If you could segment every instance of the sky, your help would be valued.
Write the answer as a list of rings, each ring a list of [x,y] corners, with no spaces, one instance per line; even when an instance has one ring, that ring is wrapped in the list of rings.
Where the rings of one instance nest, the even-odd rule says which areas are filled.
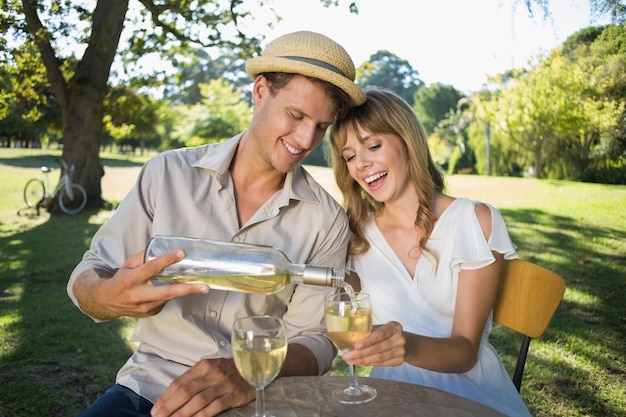
[[[518,0],[517,11],[512,8],[513,0],[356,0],[359,10],[359,15],[350,14],[347,6],[350,0],[342,0],[339,7],[324,8],[319,0],[268,0],[282,20],[270,29],[259,27],[258,31],[266,36],[266,43],[285,33],[301,30],[310,30],[322,33],[334,39],[348,51],[357,67],[379,50],[386,50],[409,62],[419,74],[419,78],[427,85],[437,82],[450,85],[463,92],[478,91],[487,81],[487,76],[501,73],[509,69],[525,67],[530,59],[559,45],[572,34],[585,27],[609,23],[609,20],[592,20],[588,0],[550,0],[551,18],[545,19],[542,11],[537,8],[531,18],[522,0]],[[263,15],[264,11],[258,11],[258,22],[267,22]]]

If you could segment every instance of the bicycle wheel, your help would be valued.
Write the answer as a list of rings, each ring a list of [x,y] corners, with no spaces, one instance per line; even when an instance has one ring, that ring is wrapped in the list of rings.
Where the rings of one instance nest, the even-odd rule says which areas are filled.
[[[58,200],[60,209],[65,213],[69,215],[77,214],[83,210],[87,202],[87,192],[80,184],[72,183],[71,186],[71,196],[67,192],[66,187],[60,188]]]
[[[43,200],[45,196],[45,185],[40,179],[34,178],[28,181],[24,189],[24,200],[26,204],[29,208],[36,206],[39,202]]]

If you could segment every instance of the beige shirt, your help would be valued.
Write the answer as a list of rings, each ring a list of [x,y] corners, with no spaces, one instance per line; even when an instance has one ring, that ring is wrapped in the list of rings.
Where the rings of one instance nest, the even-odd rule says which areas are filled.
[[[348,223],[344,212],[337,202],[299,165],[287,175],[284,187],[265,203],[243,227],[239,227],[235,203],[233,183],[228,170],[241,135],[222,143],[169,151],[156,156],[143,167],[137,181],[111,218],[94,236],[90,247],[71,275],[67,287],[70,298],[79,306],[71,288],[77,276],[86,269],[99,268],[115,272],[128,257],[144,249],[150,237],[157,234],[174,235],[270,245],[282,250],[292,262],[344,268],[345,255],[349,237]],[[193,295],[170,301],[160,313],[151,317],[139,319],[132,339],[139,343],[136,351],[118,373],[117,382],[154,402],[173,380],[202,358],[231,357],[230,333],[233,321],[240,316],[263,314],[283,316],[287,326],[289,342],[307,346],[317,359],[320,375],[330,368],[336,350],[326,336],[323,321],[323,298],[334,290],[330,288],[305,285],[291,285],[273,296],[213,290],[207,294]]]

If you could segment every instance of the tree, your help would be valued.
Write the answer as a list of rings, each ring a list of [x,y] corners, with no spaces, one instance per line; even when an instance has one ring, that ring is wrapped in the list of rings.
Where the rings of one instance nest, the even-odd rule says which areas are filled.
[[[166,105],[165,101],[158,102],[152,96],[145,93],[138,93],[129,87],[117,86],[111,89],[105,100],[106,115],[104,119],[106,131],[122,148],[126,145],[130,146],[133,152],[138,146],[143,154],[146,143],[157,136],[156,128],[159,122],[159,111],[161,106]]]
[[[372,87],[376,86],[388,89],[396,93],[406,100],[412,106],[414,93],[424,84],[418,77],[419,73],[411,66],[409,62],[386,50],[382,50],[375,53],[357,69],[357,82],[362,87]]]
[[[211,81],[207,84],[199,84],[202,102],[196,106],[199,110],[200,117],[192,124],[191,136],[199,138],[199,143],[185,143],[189,146],[221,141],[229,138],[245,129],[250,123],[252,119],[252,110],[242,98],[243,93],[234,89],[226,80],[221,78]]]
[[[533,155],[533,168],[538,179],[544,175],[578,180],[591,161],[593,153],[602,142],[602,138],[613,135],[620,117],[624,110],[624,102],[615,101],[606,95],[606,87],[603,75],[605,68],[592,68],[577,62],[566,61],[557,49],[548,56],[544,58],[528,73],[501,89],[497,100],[496,127],[504,132],[522,149]]]
[[[440,141],[444,142],[450,150],[450,157],[448,161],[447,171],[449,174],[462,173],[473,173],[476,161],[474,151],[468,144],[466,130],[469,125],[470,120],[468,119],[462,102],[460,102],[459,108],[455,111],[451,110],[445,119],[440,120],[435,128],[433,136],[438,137]]]
[[[10,146],[11,142],[18,144],[22,147],[26,148],[40,144],[43,136],[47,133],[61,130],[61,116],[58,104],[46,78],[46,72],[41,62],[33,58],[38,53],[32,43],[26,42],[19,48],[12,51],[12,60],[0,67],[0,136],[5,138],[6,145]]]
[[[611,25],[604,27],[599,35],[591,43],[580,46],[569,56],[570,60],[581,62],[585,65],[584,71],[592,74],[598,85],[602,86],[600,93],[616,102],[626,103],[626,25],[622,24],[621,26]],[[625,107],[614,135],[605,135],[603,146],[606,152],[607,159],[615,160],[626,157],[626,107]]]
[[[130,19],[135,32],[128,36],[129,43],[120,53],[123,62],[130,65],[142,54],[165,50],[180,51],[192,42],[205,48],[226,47],[241,53],[258,52],[260,40],[240,32],[236,23],[251,14],[242,10],[243,0],[232,0],[226,4],[218,0],[201,0],[193,8],[185,1],[156,2],[149,0],[139,0],[140,8],[127,18],[129,0],[103,0],[89,1],[21,0],[7,3],[0,20],[4,32],[14,41],[25,40],[34,42],[46,71],[47,79],[62,112],[64,145],[61,159],[76,166],[75,179],[87,189],[90,205],[102,205],[100,181],[104,173],[99,157],[101,134],[103,129],[104,103],[111,69],[125,24]],[[78,48],[77,44],[85,47],[81,58],[73,63],[68,74],[63,71],[63,66]],[[5,37],[3,41],[4,50],[10,49]]]
[[[67,78],[61,69],[63,59],[58,57],[54,47],[55,35],[67,33],[69,22],[59,18],[47,20],[57,25],[58,32],[44,26],[39,15],[42,5],[34,0],[23,0],[21,11],[24,15],[26,24],[18,27],[36,44],[47,72],[47,76],[63,115],[63,135],[64,143],[62,159],[76,166],[75,179],[85,187],[88,192],[88,198],[91,203],[101,203],[101,191],[100,180],[104,172],[99,160],[100,137],[103,125],[104,108],[103,102],[110,70],[120,37],[129,0],[98,1],[93,13],[93,25],[90,39],[82,60],[77,64],[71,77]],[[87,12],[83,9],[74,10],[85,18]],[[55,11],[54,6],[47,10]]]
[[[413,107],[428,134],[432,134],[439,121],[447,119],[451,113],[454,113],[458,102],[465,96],[461,92],[457,90],[452,86],[439,83],[434,83],[426,87],[421,87],[415,94]]]
[[[178,70],[174,75],[176,82],[167,86],[163,97],[170,100],[174,103],[197,104],[202,100],[201,85],[222,78],[235,88],[245,89],[251,82],[245,71],[245,61],[235,56],[229,51],[225,51],[217,57],[213,58],[204,49],[195,49],[184,55],[188,58],[185,62],[179,60]],[[251,104],[251,95],[243,97]]]
[[[471,98],[467,97],[461,98],[457,104],[457,111],[462,111],[469,122],[477,126],[476,130],[480,131],[484,140],[484,146],[485,150],[484,157],[484,170],[480,167],[476,167],[477,172],[485,174],[489,176],[492,175],[491,140],[491,126],[493,122],[493,110],[492,105],[493,101],[492,97],[494,93],[486,87],[483,90],[473,93]],[[482,160],[481,155],[476,155],[477,162]],[[472,137],[472,132],[468,130],[468,136]],[[472,142],[470,138],[468,138],[468,142]],[[477,146],[475,149],[478,150]]]

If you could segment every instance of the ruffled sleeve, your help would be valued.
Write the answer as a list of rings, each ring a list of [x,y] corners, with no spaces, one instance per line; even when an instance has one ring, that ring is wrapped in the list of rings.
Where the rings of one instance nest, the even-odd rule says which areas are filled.
[[[456,213],[450,213],[452,218],[448,231],[454,235],[448,237],[450,244],[448,249],[445,244],[440,247],[442,251],[451,251],[444,258],[450,259],[450,270],[457,272],[463,269],[479,269],[491,264],[495,261],[492,251],[503,254],[505,259],[513,259],[517,258],[516,248],[511,239],[502,216],[496,208],[488,204],[466,199],[457,199],[453,211]],[[492,228],[488,241],[485,237],[475,212],[476,204],[484,204],[491,210]]]
[[[504,220],[500,212],[495,208],[489,204],[483,203],[490,208],[492,220],[492,232],[488,242],[491,250],[504,255],[504,260],[517,259],[519,257],[516,251],[516,246],[512,241],[509,234]]]

